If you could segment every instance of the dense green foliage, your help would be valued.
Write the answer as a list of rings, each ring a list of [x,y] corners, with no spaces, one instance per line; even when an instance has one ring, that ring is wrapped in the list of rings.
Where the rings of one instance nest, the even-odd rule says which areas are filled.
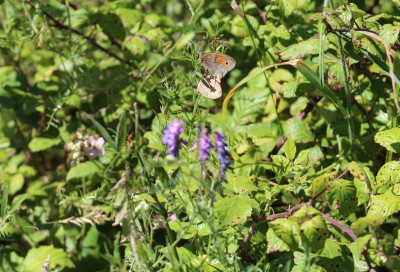
[[[399,37],[400,0],[316,1],[302,0],[246,1],[156,0],[82,1],[2,1],[0,8],[0,270],[5,271],[305,271],[338,271],[399,270],[400,266],[400,139],[398,91],[400,85]],[[200,52],[222,52],[234,58],[237,66],[222,79],[223,97],[213,100],[203,97],[195,89],[206,73],[199,58]],[[165,144],[164,132],[171,120],[183,120],[181,141],[172,146],[180,149],[174,158]],[[207,160],[200,161],[204,138],[208,130],[213,147]],[[226,150],[215,131],[226,135]]]

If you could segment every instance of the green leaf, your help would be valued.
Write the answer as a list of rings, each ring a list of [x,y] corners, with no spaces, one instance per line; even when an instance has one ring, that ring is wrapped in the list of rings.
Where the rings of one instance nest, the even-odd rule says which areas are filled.
[[[9,214],[13,214],[21,205],[24,200],[25,200],[28,195],[26,194],[21,194],[23,195],[19,195],[15,197],[14,198],[12,204],[9,211]]]
[[[258,190],[258,188],[254,183],[255,177],[253,176],[238,176],[228,172],[227,177],[227,184],[224,185],[225,190],[227,190],[234,193],[235,194],[242,194],[249,191],[254,191]]]
[[[11,179],[9,185],[9,193],[10,195],[14,195],[19,191],[21,190],[24,184],[24,180],[25,180],[23,175],[21,174],[15,174]]]
[[[321,214],[317,209],[304,205],[289,218],[293,221],[297,221],[300,225],[300,233],[302,240],[302,244],[306,249],[310,250],[314,253],[324,248],[325,241],[327,236],[328,230],[324,220],[321,215]]]
[[[337,173],[338,172],[331,172],[322,175],[314,179],[311,184],[307,190],[308,194],[313,198],[314,198],[318,195],[324,190],[326,189],[330,181],[331,181],[336,177]],[[320,201],[325,200],[325,196],[326,192],[322,194],[316,199]]]
[[[99,20],[99,24],[103,30],[106,35],[116,40],[123,41],[125,38],[125,29],[119,16],[113,13],[108,13],[104,14],[98,14]]]
[[[221,225],[224,226],[232,224],[237,224],[246,222],[246,217],[250,216],[253,208],[258,208],[259,204],[253,199],[246,195],[236,195],[238,196],[228,197],[218,200],[215,205],[215,210],[218,214],[219,218],[222,220]]]
[[[126,49],[133,55],[136,57],[140,57],[143,56],[148,48],[145,43],[144,40],[139,37],[135,36],[127,36],[123,44]]]
[[[288,136],[296,143],[304,143],[313,142],[314,140],[314,136],[310,130],[310,129],[307,124],[300,119],[296,117],[290,119],[286,121],[285,126],[285,130]]]
[[[275,231],[271,228],[268,228],[267,235],[266,234],[267,246],[267,252],[268,254],[271,253],[278,251],[280,252],[285,251],[289,251],[290,249],[288,245],[273,232]]]
[[[385,218],[381,216],[376,216],[378,215],[374,214],[371,213],[364,217],[360,217],[355,220],[351,225],[351,229],[358,235],[362,234],[368,226],[376,227],[382,224],[385,220]]]
[[[400,210],[400,197],[396,195],[393,194],[391,190],[387,190],[383,195],[375,195],[371,197],[370,204],[370,208],[367,215],[382,217],[387,218],[393,214],[399,212]]]
[[[289,137],[286,141],[283,147],[286,156],[289,160],[293,160],[295,158],[296,154],[296,146],[293,140]]]
[[[342,70],[342,65],[340,62],[340,60],[337,60],[337,61],[329,65],[328,72],[327,81],[328,79],[328,84],[332,89],[337,91],[344,87],[344,83],[345,81],[344,76]]]
[[[309,157],[310,150],[302,150],[297,157],[294,162],[295,165],[299,165],[306,166],[308,164],[309,160],[308,155]]]
[[[350,250],[344,245],[340,242],[331,238],[326,240],[324,249],[320,255],[317,259],[315,263],[320,269],[318,270],[316,269],[312,271],[319,271],[340,272],[353,272],[354,268],[353,259],[352,259]]]
[[[148,141],[148,145],[146,145],[150,148],[161,151],[165,151],[166,149],[165,145],[162,142],[160,137],[158,133],[154,131],[149,131],[144,134],[144,139],[145,137]]]
[[[356,189],[353,182],[347,181],[349,180],[340,179],[330,182],[330,189],[326,191],[328,203],[334,215],[347,217],[349,215],[354,212],[357,206]]]
[[[291,98],[296,97],[296,92],[298,85],[299,84],[295,81],[290,81],[292,82],[286,82],[282,85],[281,89],[282,89],[284,93],[283,96],[286,98]]]
[[[358,162],[353,161],[349,163],[347,167],[348,167],[348,169],[353,176],[361,181],[368,181],[368,179],[367,175],[362,167]]]
[[[52,247],[54,246],[41,246],[38,248],[33,248],[29,250],[24,260],[23,265],[24,271],[30,271],[34,272],[39,271],[43,271],[43,266],[48,259],[49,265],[49,271],[58,270],[62,270],[66,268],[70,268],[70,269],[74,268],[74,264],[72,262],[68,257],[66,253],[63,249],[57,248]]]
[[[292,250],[296,249],[298,247],[299,243],[299,236],[300,228],[298,224],[298,223],[292,221],[292,220],[285,218],[279,218],[275,220],[268,223],[270,227],[274,230],[275,235],[280,239],[284,241],[287,246]]]
[[[207,224],[202,223],[200,224],[196,224],[187,222],[183,222],[173,221],[168,223],[170,228],[174,231],[181,234],[183,239],[191,239],[198,236],[203,236],[210,235],[212,232],[210,228]]]
[[[314,253],[323,249],[325,244],[325,241],[327,237],[328,230],[324,220],[321,215],[317,215],[308,220],[303,222],[300,227],[300,233],[302,240],[302,245],[305,247],[310,249]]]
[[[357,192],[358,206],[362,204],[366,204],[368,201],[370,197],[371,192],[366,182],[364,181],[362,181],[357,178],[354,179],[354,184],[356,188]]]
[[[296,8],[297,4],[297,0],[277,0],[277,3],[279,8],[281,12],[284,16],[285,17],[289,17],[293,12]]]
[[[290,164],[290,163],[289,159],[282,155],[271,155],[271,156],[273,163],[273,171],[279,176],[281,176],[286,173]]]
[[[89,177],[95,174],[100,172],[102,169],[99,165],[91,161],[86,161],[88,162],[81,163],[74,166],[69,170],[66,179],[67,181],[72,179],[79,178],[84,178]]]
[[[400,161],[392,161],[383,165],[378,172],[377,176],[376,177],[376,181],[371,183],[373,190],[379,194],[381,194],[385,192],[395,183],[400,181]]]
[[[365,257],[363,256],[366,248],[368,248],[368,244],[370,241],[373,235],[369,234],[358,238],[357,240],[353,242],[348,246],[352,253],[356,270],[357,271],[368,271],[368,264],[364,261]]]
[[[380,36],[389,44],[394,44],[398,39],[400,28],[398,25],[386,24],[382,26],[379,31],[379,36]]]
[[[302,59],[306,56],[311,55],[318,55],[319,51],[320,42],[319,38],[310,38],[310,39],[303,41],[300,42],[289,46],[279,53],[279,56],[284,60]],[[282,1],[286,2],[285,0]]]
[[[384,147],[391,152],[400,153],[400,128],[396,127],[397,128],[392,128],[392,129],[379,132],[375,135],[375,142],[379,144]]]
[[[57,145],[61,143],[61,140],[57,138],[53,139],[49,138],[44,138],[36,137],[38,138],[33,138],[30,142],[28,146],[31,151],[33,152],[37,152],[45,150]]]

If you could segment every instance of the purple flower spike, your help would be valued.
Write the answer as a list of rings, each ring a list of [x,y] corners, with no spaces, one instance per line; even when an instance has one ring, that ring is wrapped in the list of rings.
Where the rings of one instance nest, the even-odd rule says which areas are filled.
[[[180,146],[181,141],[179,137],[179,136],[183,131],[183,127],[184,121],[182,120],[172,120],[167,126],[165,130],[164,134],[162,138],[162,143],[166,144],[167,146],[167,153],[175,157],[176,159],[178,156],[178,150]]]
[[[218,159],[220,163],[220,176],[221,180],[225,180],[226,176],[225,172],[228,167],[229,169],[230,163],[230,162],[227,157],[231,154],[230,153],[226,148],[227,144],[225,142],[226,138],[222,133],[218,132],[214,132],[215,142],[215,150],[217,151],[218,155]]]
[[[98,157],[100,155],[104,155],[105,153],[104,144],[105,142],[104,138],[100,137],[96,139],[92,136],[89,136],[86,143],[87,145],[84,150],[85,154],[86,154],[91,157],[94,158]]]
[[[203,130],[200,126],[199,128],[198,147],[199,156],[201,161],[207,161],[208,159],[211,148],[211,140],[208,134],[208,132],[207,130]]]

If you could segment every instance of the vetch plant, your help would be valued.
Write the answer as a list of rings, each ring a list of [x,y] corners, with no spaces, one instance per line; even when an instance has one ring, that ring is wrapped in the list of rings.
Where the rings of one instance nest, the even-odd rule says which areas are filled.
[[[225,143],[226,139],[226,137],[220,132],[215,131],[217,132],[214,132],[215,144],[215,150],[216,150],[218,154],[218,158],[220,165],[220,179],[222,180],[226,180],[226,171],[229,167],[230,166],[230,162],[228,158],[227,158],[230,154],[230,153],[226,148],[227,144]]]
[[[207,169],[205,163],[208,159],[211,148],[211,140],[208,133],[207,129],[203,129],[200,125],[198,128],[198,137],[197,141],[198,155],[200,160],[201,166],[201,174],[203,179],[207,179]]]
[[[162,138],[162,143],[166,144],[167,146],[167,152],[168,154],[174,156],[172,157],[178,158],[178,151],[181,144],[181,140],[179,136],[183,131],[184,120],[172,120],[167,126],[165,130],[164,134]]]

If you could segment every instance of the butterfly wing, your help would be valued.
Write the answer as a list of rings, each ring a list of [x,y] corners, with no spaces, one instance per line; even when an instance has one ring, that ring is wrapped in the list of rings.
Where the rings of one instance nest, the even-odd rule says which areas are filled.
[[[197,91],[205,97],[208,98],[213,99],[217,99],[222,96],[222,90],[219,79],[211,76],[207,76],[200,81],[197,88]]]
[[[200,59],[204,68],[208,71],[209,74],[220,79],[222,78],[230,71],[234,68],[236,63],[234,59],[224,54],[220,53],[201,53],[200,55]]]

